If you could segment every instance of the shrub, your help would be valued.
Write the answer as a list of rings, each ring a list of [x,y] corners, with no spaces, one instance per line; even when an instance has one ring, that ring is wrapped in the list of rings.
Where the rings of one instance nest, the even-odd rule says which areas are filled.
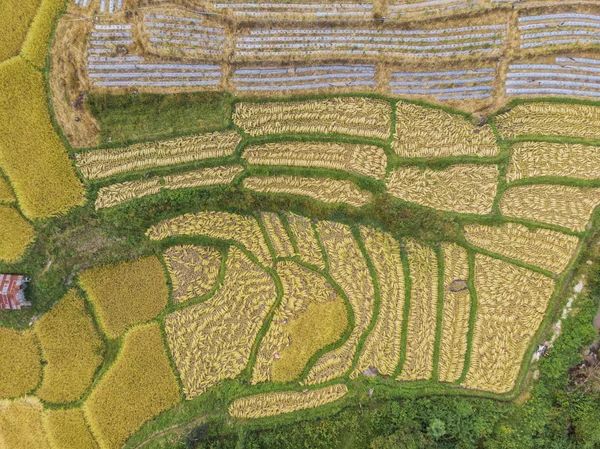
[[[43,418],[43,423],[47,438],[52,449],[97,449],[98,445],[93,436],[86,422],[82,409],[78,408],[77,409],[59,410],[47,410]]]
[[[54,24],[65,5],[65,0],[42,0],[41,4],[31,24],[21,51],[21,55],[26,59],[41,68],[45,66],[46,57],[52,34]]]
[[[102,354],[103,344],[96,330],[91,316],[87,311],[83,300],[73,289],[49,312],[44,315],[35,325],[34,329],[39,339],[43,357],[47,363],[44,369],[43,381],[37,395],[45,401],[57,403],[73,402],[79,399],[90,386],[96,370],[103,360]]]
[[[93,305],[101,326],[106,335],[111,338],[117,338],[130,326],[148,321],[156,317],[166,305],[168,300],[168,293],[165,275],[162,265],[156,257],[150,256],[131,261],[96,267],[87,270],[80,275],[80,282]]]
[[[23,396],[36,387],[40,380],[41,374],[41,365],[39,349],[35,341],[33,333],[28,331],[21,332],[8,328],[0,327],[0,371],[0,398],[11,398]]]
[[[172,370],[162,342],[161,332],[158,324],[154,323],[131,330],[126,334],[121,352],[114,364],[101,380],[84,405],[84,410],[93,433],[102,449],[120,448],[128,437],[146,422],[177,403],[180,399],[179,387]]]
[[[46,94],[43,76],[22,58],[18,57],[0,64],[0,138],[0,162],[13,186],[23,212],[29,218],[43,218],[64,213],[84,201],[84,190],[68,158],[66,150],[52,125],[46,101]]]
[[[2,13],[0,16],[0,29],[2,32],[0,35],[0,61],[7,59],[18,54],[31,22],[33,20],[41,0],[28,0],[24,1],[16,0],[8,0],[2,2]]]
[[[29,397],[14,401],[0,401],[0,447],[10,449],[50,449],[42,426],[42,405],[38,399],[33,397]]]
[[[28,245],[33,241],[35,234],[32,227],[19,213],[16,209],[10,206],[0,205],[0,260],[11,262],[18,261],[23,255]]]

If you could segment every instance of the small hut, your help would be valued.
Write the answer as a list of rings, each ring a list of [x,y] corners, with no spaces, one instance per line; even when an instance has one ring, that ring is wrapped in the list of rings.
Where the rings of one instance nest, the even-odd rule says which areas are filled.
[[[24,306],[29,306],[32,304],[26,301],[25,298],[24,289],[27,282],[29,282],[29,278],[23,275],[7,274],[0,274],[0,309],[10,309],[17,310]]]

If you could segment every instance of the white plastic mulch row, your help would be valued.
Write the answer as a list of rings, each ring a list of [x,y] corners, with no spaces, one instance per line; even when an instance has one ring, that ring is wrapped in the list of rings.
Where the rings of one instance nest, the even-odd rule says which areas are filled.
[[[100,0],[100,12],[107,12],[111,14],[120,10],[123,8],[123,0]],[[90,4],[90,0],[75,0],[75,4],[82,7],[86,7]]]
[[[88,60],[88,75],[94,86],[105,87],[182,87],[205,86],[219,86],[222,78],[222,70],[219,65],[206,64],[145,63],[143,58],[134,56],[128,57],[108,57],[90,56]]]
[[[524,16],[519,18],[519,27],[521,43],[520,47],[524,49],[546,47],[551,47],[559,45],[586,44],[596,44],[600,43],[600,16],[591,14],[569,13],[563,13],[561,14],[551,14]]]
[[[144,24],[150,35],[149,41],[157,47],[161,47],[169,51],[176,50],[185,53],[195,53],[209,55],[218,55],[222,54],[226,38],[224,27],[206,26],[201,18],[153,14],[146,14]]]
[[[389,16],[393,18],[416,13],[423,14],[423,13],[427,14],[445,12],[467,8],[474,6],[478,3],[473,0],[424,0],[417,3],[403,3],[405,2],[391,4],[388,6]]]
[[[343,88],[360,86],[365,87],[372,87],[376,86],[375,75],[375,67],[371,65],[325,65],[321,66],[237,69],[234,73],[233,82],[237,91],[271,91],[275,92],[291,90],[295,91],[304,90],[311,90],[323,88]]]
[[[511,96],[532,95],[572,96],[593,97],[600,97],[600,60],[581,58],[557,57],[554,64],[513,64],[509,65],[505,87],[506,94]]]
[[[366,19],[371,17],[373,8],[373,3],[338,3],[334,4],[320,3],[269,3],[261,2],[259,3],[214,3],[213,6],[216,10],[231,10],[235,16],[278,18],[283,18],[288,15],[293,14],[297,16],[322,17],[362,18]]]

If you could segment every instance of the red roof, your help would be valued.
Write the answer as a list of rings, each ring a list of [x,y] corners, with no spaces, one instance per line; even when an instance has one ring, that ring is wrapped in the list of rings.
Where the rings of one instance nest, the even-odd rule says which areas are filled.
[[[19,309],[23,306],[27,306],[31,303],[26,302],[24,296],[23,288],[26,280],[26,276],[20,275],[0,274],[0,309]]]

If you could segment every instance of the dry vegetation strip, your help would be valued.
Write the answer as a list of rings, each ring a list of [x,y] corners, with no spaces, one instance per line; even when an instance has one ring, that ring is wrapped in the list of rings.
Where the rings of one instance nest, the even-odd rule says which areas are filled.
[[[389,138],[391,127],[391,105],[386,101],[368,98],[354,97],[343,97],[318,100],[282,102],[252,103],[238,103],[235,108],[233,122],[251,136],[270,134],[303,133],[319,133],[328,134],[333,133],[384,139]]]
[[[22,44],[27,34],[30,25],[40,4],[40,0],[31,0],[27,1],[13,0],[7,0],[2,2],[2,13],[0,16],[0,29],[2,32],[0,35],[0,62],[18,54]]]
[[[393,143],[392,145],[398,156],[407,158],[416,157],[442,157],[466,155],[473,156],[495,156],[499,151],[492,128],[487,124],[479,127],[475,126],[463,117],[440,110],[402,102],[397,102],[396,107],[396,124]]]
[[[536,177],[567,177],[591,180],[597,180],[600,176],[600,147],[577,144],[566,144],[543,142],[521,142],[513,145],[506,176],[508,182],[522,179]]]
[[[208,294],[215,285],[217,281],[221,265],[222,256],[220,251],[215,248],[211,247],[187,245],[169,247],[162,253],[172,282],[172,287],[173,301],[179,303]]]
[[[469,264],[467,250],[455,244],[443,243],[444,271],[443,316],[440,342],[438,376],[441,382],[454,382],[461,377],[464,366],[467,347],[467,338],[471,305],[471,296],[467,284],[469,277]]]
[[[502,196],[499,204],[501,213],[506,216],[546,223],[564,227],[576,231],[583,231],[589,221],[594,210],[600,202],[600,188],[590,188],[559,185],[528,185],[526,186],[518,186],[507,189]]]
[[[95,150],[81,153],[77,155],[78,166],[85,177],[92,180],[99,179],[127,172],[180,164],[188,162],[222,157],[231,155],[242,138],[236,131],[224,131],[177,138],[169,140],[135,144],[125,148]]]
[[[346,180],[339,180],[327,178],[311,178],[295,176],[280,175],[282,176],[264,176],[248,177],[243,180],[243,187],[247,189],[262,193],[285,194],[303,196],[326,203],[331,204],[344,203],[356,207],[361,207],[372,201],[372,194],[368,191],[358,188],[353,182]]]
[[[147,231],[147,235],[153,240],[157,240],[184,235],[204,235],[211,238],[237,241],[246,247],[260,262],[266,266],[272,265],[271,256],[258,222],[255,217],[219,211],[203,211],[195,213],[187,214],[165,220],[153,226]]]
[[[186,398],[191,399],[197,397],[222,380],[235,378],[244,370],[248,363],[252,347],[265,318],[276,299],[277,293],[274,281],[266,272],[253,262],[238,247],[231,247],[226,266],[226,276],[222,285],[212,298],[206,301],[169,314],[165,319],[165,329],[169,346],[182,381]]]
[[[27,248],[33,241],[35,237],[35,233],[33,228],[29,222],[23,218],[19,212],[13,207],[8,205],[0,205],[0,260],[7,262],[16,262],[22,258]]]
[[[0,399],[4,399],[20,397],[31,391],[37,386],[41,379],[42,369],[39,347],[35,339],[35,334],[31,331],[18,331],[12,328],[0,327]]]
[[[99,447],[91,432],[84,415],[83,410],[79,408],[65,410],[57,409],[46,410],[43,417],[43,426],[48,439],[51,449],[98,449]]]
[[[13,401],[0,401],[0,447],[8,449],[50,449],[42,424],[42,416],[43,406],[37,398],[31,397],[26,397],[21,399]]]
[[[294,256],[295,252],[291,241],[279,217],[273,213],[263,212],[261,215],[262,220],[275,252],[278,257],[289,257]]]
[[[337,400],[341,398],[348,392],[348,388],[343,383],[334,385],[315,390],[304,392],[298,392],[294,391],[267,393],[241,398],[234,401],[229,407],[229,412],[232,416],[246,419],[267,417],[320,406]]]
[[[288,213],[286,216],[291,232],[295,240],[300,258],[305,262],[313,265],[320,269],[324,269],[325,265],[320,247],[311,224],[311,219],[291,213]]]
[[[380,303],[379,312],[375,326],[368,336],[362,349],[353,377],[372,367],[376,368],[378,373],[385,375],[393,375],[400,360],[402,328],[405,298],[405,283],[399,242],[389,234],[369,227],[361,227],[360,232],[368,255],[373,265],[376,274],[379,287]]]
[[[128,327],[151,320],[161,312],[167,304],[168,298],[168,290],[164,270],[159,260],[154,256],[148,256],[132,261],[127,261],[112,265],[105,265],[92,268],[81,273],[79,280],[93,305],[101,327],[108,337],[116,338],[123,334]]]
[[[497,190],[498,177],[499,173],[496,165],[454,165],[442,170],[422,169],[418,167],[406,166],[395,169],[389,176],[387,187],[390,194],[403,200],[436,209],[460,213],[481,214],[487,214],[491,212],[493,203]]]
[[[19,56],[0,64],[0,149],[0,163],[13,186],[23,213],[30,218],[43,218],[64,213],[84,201],[84,188],[76,175],[63,144],[52,125],[46,101],[46,93],[43,75]]]
[[[437,257],[433,249],[413,240],[408,240],[406,246],[408,254],[411,282],[411,292],[407,334],[406,358],[400,375],[397,379],[406,381],[428,379],[432,376],[433,366],[434,347],[437,324],[438,284],[438,262]]]
[[[590,139],[600,139],[600,107],[578,104],[550,103],[539,102],[541,103],[527,103],[515,106],[507,112],[496,117],[495,121],[498,131],[503,138],[512,138],[520,136],[542,135],[547,136],[566,136]]]
[[[509,392],[514,386],[527,349],[544,316],[548,302],[554,289],[554,280],[542,275],[478,253],[476,257],[475,272],[475,287],[477,294],[477,309],[469,371],[464,385],[468,388],[501,393]]]
[[[133,199],[143,198],[145,196],[157,194],[161,191],[161,183],[159,178],[151,178],[142,180],[128,181],[110,185],[99,189],[97,198],[95,202],[95,209],[109,208]]]
[[[233,182],[234,178],[243,171],[243,167],[238,165],[232,165],[230,166],[224,166],[212,167],[164,176],[163,178],[164,188],[174,190],[184,188],[190,188],[229,184]]]
[[[375,295],[373,283],[367,264],[349,227],[340,223],[323,221],[318,223],[318,230],[329,261],[329,272],[334,281],[339,285],[346,294],[354,314],[354,326],[350,335],[343,345],[336,349],[323,355],[313,366],[307,376],[305,383],[314,384],[327,381],[342,376],[350,369],[357,346],[360,338],[370,324],[373,314]]]
[[[360,175],[381,179],[385,176],[387,160],[384,150],[378,146],[351,144],[331,142],[278,142],[246,147],[243,156],[250,164],[257,165],[314,167],[341,170]]]
[[[466,239],[472,244],[489,251],[533,265],[559,274],[565,269],[576,251],[579,239],[575,236],[564,234],[556,231],[545,229],[536,229],[532,232],[525,226],[514,223],[508,223],[502,226],[490,226],[471,224],[465,225],[464,231]]]
[[[170,408],[180,401],[179,387],[163,345],[159,324],[153,323],[141,327],[137,327],[126,334],[121,350],[117,359],[98,384],[84,404],[84,411],[93,433],[102,449],[116,449],[121,447],[129,437],[145,423],[164,411]]]
[[[274,316],[269,329],[261,344],[254,367],[252,382],[289,382],[298,378],[311,356],[324,347],[337,341],[348,326],[346,304],[323,276],[295,263],[286,261],[277,264],[277,271],[283,286],[283,295],[282,302]]]
[[[103,344],[96,330],[91,316],[87,311],[84,301],[74,289],[35,323],[34,330],[39,340],[45,365],[42,384],[36,393],[42,400],[55,403],[64,403],[76,401],[88,390],[92,382],[96,370],[102,361]]]

